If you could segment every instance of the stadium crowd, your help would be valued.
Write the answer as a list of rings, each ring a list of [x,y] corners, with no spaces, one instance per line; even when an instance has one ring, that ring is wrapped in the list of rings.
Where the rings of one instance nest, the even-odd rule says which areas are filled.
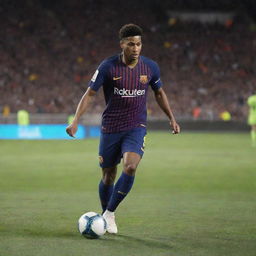
[[[164,87],[169,96],[177,118],[189,118],[218,119],[221,112],[228,111],[234,120],[245,120],[247,113],[246,98],[256,91],[256,81],[255,77],[256,69],[256,31],[246,23],[241,24],[237,21],[222,25],[204,25],[197,23],[181,23],[176,20],[168,20],[162,9],[156,10],[153,6],[143,7],[144,1],[139,2],[135,9],[132,3],[127,2],[126,11],[121,13],[122,7],[117,5],[117,1],[110,1],[107,9],[100,1],[85,1],[63,1],[61,7],[48,1],[26,1],[26,5],[20,2],[4,5],[0,9],[0,103],[1,113],[4,106],[8,106],[13,113],[20,109],[25,109],[31,113],[73,113],[78,102],[85,90],[89,81],[100,61],[119,52],[118,31],[123,24],[132,22],[138,24],[144,29],[145,35],[143,39],[144,46],[142,54],[157,61],[160,67]],[[89,112],[94,113],[101,112],[105,106],[102,92],[97,95],[95,103]],[[150,93],[148,104],[149,115],[159,116],[161,112]]]

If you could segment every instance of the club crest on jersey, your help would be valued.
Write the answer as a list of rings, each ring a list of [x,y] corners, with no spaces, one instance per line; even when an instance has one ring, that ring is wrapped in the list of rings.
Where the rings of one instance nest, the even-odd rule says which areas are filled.
[[[144,84],[146,84],[148,82],[148,78],[147,75],[140,75],[140,82]]]

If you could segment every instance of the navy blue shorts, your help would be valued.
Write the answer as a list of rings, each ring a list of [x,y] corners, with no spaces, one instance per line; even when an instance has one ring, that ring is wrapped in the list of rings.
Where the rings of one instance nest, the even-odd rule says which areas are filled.
[[[101,167],[104,168],[111,167],[115,166],[120,163],[122,157],[125,152],[134,152],[138,154],[142,157],[144,152],[145,144],[146,128],[142,127],[137,127],[130,130],[117,133],[101,133],[100,139],[99,152],[99,162]]]

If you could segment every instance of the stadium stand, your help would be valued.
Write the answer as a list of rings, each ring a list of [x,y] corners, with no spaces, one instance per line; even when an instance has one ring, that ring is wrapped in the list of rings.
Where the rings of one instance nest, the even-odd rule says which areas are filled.
[[[211,25],[203,25],[197,22],[183,23],[174,20],[170,22],[165,11],[161,6],[157,10],[152,3],[144,8],[145,1],[138,1],[135,7],[132,2],[127,2],[126,11],[122,13],[122,6],[117,5],[117,1],[110,1],[107,9],[100,1],[62,1],[61,7],[54,1],[8,1],[0,7],[0,106],[1,114],[6,106],[10,107],[10,112],[15,113],[20,109],[25,109],[31,113],[73,113],[78,102],[84,92],[91,77],[101,60],[107,57],[119,52],[118,31],[123,24],[133,22],[143,27],[145,33],[143,54],[157,61],[160,67],[165,89],[169,96],[177,118],[194,119],[195,108],[198,112],[196,119],[215,120],[220,119],[219,114],[224,111],[230,112],[233,120],[245,120],[247,115],[246,98],[256,91],[256,62],[255,58],[256,42],[256,35],[255,28],[248,23],[237,20],[229,24],[221,26],[217,24]],[[149,96],[148,107],[150,116],[162,116],[161,112],[154,102],[152,92]],[[104,107],[104,96],[100,92],[90,113],[100,113]]]

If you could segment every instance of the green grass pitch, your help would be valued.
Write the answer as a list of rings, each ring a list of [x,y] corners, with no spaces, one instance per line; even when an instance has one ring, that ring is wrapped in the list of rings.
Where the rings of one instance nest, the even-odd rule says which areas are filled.
[[[0,141],[0,256],[7,256],[127,256],[232,256],[256,256],[256,148],[250,147],[250,134],[230,133],[184,133],[176,136],[163,132],[148,132],[145,155],[138,169],[133,189],[120,206],[116,214],[119,231],[117,235],[106,234],[101,239],[89,240],[81,236],[77,230],[77,219],[86,211],[100,211],[97,189],[101,173],[98,163],[98,139],[63,141]]]

